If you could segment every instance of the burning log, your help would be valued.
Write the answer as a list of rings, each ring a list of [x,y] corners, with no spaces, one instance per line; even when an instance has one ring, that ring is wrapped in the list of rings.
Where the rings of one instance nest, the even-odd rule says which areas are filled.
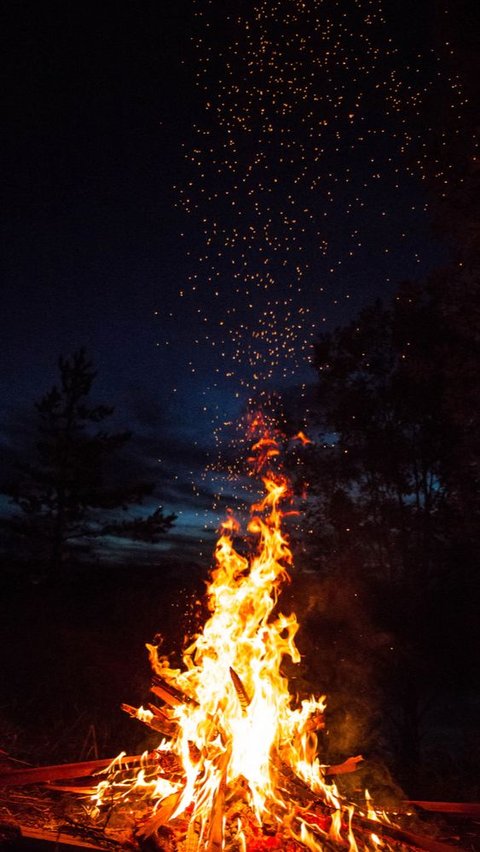
[[[175,707],[182,705],[195,703],[192,699],[185,695],[175,688],[166,682],[155,673],[152,680],[151,691],[169,705]]]
[[[229,672],[243,712],[246,712],[251,701],[239,676],[232,667],[229,667]]]
[[[307,820],[310,829],[315,831],[315,825],[318,821],[319,814],[327,815],[337,808],[345,815],[355,809],[350,818],[356,834],[359,829],[367,830],[369,834],[374,834],[407,844],[427,852],[445,852],[452,849],[452,847],[428,837],[418,835],[399,827],[392,823],[379,818],[373,819],[366,817],[359,813],[357,808],[350,803],[346,802],[342,797],[337,796],[337,805],[329,803],[322,799],[314,798],[312,791],[303,781],[296,776],[292,776],[291,772],[287,774],[283,766],[283,776],[287,784],[295,786],[294,795],[310,807],[305,816],[313,817],[313,824]],[[353,758],[351,760],[357,761],[359,759]]]
[[[0,786],[19,786],[44,783],[60,780],[73,779],[95,775],[107,769],[113,762],[111,758],[83,762],[37,767],[27,769],[11,770],[0,774]],[[136,755],[134,756],[123,756],[119,758],[118,767],[127,769],[133,766],[139,766],[145,759],[145,755]]]
[[[413,806],[422,810],[432,812],[448,814],[456,814],[469,817],[476,819],[480,819],[480,803],[466,802],[443,802],[415,800],[409,800],[403,804],[408,807]]]
[[[356,837],[358,841],[362,839],[366,849],[379,846],[378,841],[374,841],[373,837],[378,838],[381,844],[392,842],[396,844],[401,843],[403,850],[407,847],[424,852],[450,852],[456,848],[430,837],[416,834],[392,824],[381,821],[371,820],[358,814],[359,813],[350,814],[352,837]],[[329,822],[320,814],[313,812],[302,815],[309,831],[322,841],[322,849],[328,837],[325,833],[328,828]],[[327,847],[337,849],[343,845],[337,841]],[[352,849],[358,849],[358,843]],[[341,826],[346,828],[346,823]],[[343,812],[348,816],[347,811]]]
[[[331,776],[335,776],[352,773],[358,769],[358,765],[363,759],[363,755],[359,755],[350,757],[340,764],[330,765],[325,768],[325,774]]]
[[[177,807],[183,791],[181,790],[166,797],[157,812],[140,826],[137,830],[137,834],[139,838],[147,838],[151,836],[170,819]]]
[[[106,846],[101,846],[86,840],[79,836],[64,831],[33,828],[27,825],[16,823],[13,829],[14,834],[7,840],[7,848],[18,848],[23,839],[25,842],[25,848],[31,848],[29,841],[37,841],[43,843],[51,843],[55,849],[65,846],[72,846],[76,849],[99,850],[105,851]],[[0,828],[4,827],[0,823]]]
[[[208,842],[206,852],[219,852],[223,849],[224,827],[225,795],[227,784],[227,773],[231,755],[230,747],[219,760],[218,769],[220,779],[211,814]]]
[[[177,725],[167,715],[164,711],[150,703],[147,710],[143,708],[135,708],[130,705],[123,703],[120,708],[131,717],[137,719],[145,724],[149,728],[162,734],[166,737],[172,737],[177,729]]]
[[[364,828],[368,829],[371,833],[406,844],[411,847],[429,852],[451,852],[452,847],[437,840],[423,835],[418,835],[397,826],[391,823],[387,823],[382,820],[377,821],[364,817],[359,814],[355,814],[353,818],[353,823],[357,823]]]

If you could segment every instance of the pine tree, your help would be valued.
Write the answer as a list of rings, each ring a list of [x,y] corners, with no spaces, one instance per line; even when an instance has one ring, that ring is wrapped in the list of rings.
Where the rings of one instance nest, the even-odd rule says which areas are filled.
[[[128,512],[129,508],[141,504],[154,490],[154,483],[142,481],[119,482],[113,475],[113,458],[120,455],[132,436],[129,431],[107,432],[102,424],[114,413],[111,406],[91,403],[90,396],[96,373],[84,350],[80,348],[70,358],[59,358],[60,381],[35,404],[38,421],[38,437],[31,462],[21,462],[17,465],[18,477],[5,489],[20,512],[3,523],[3,527],[28,542],[28,549],[36,551],[36,558],[44,561],[50,574],[57,574],[69,555],[106,535],[111,535],[156,543],[172,526],[175,515],[165,515],[160,507],[148,517],[117,519],[118,511]]]

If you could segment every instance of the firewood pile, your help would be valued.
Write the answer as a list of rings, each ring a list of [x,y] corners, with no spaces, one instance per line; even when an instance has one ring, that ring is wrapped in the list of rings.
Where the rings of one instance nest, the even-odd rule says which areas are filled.
[[[168,751],[159,750],[142,758],[143,781],[147,787],[164,774],[180,788],[165,798],[155,814],[148,813],[138,821],[135,830],[135,838],[140,847],[157,848],[171,852],[196,852],[200,849],[217,852],[223,849],[242,852],[299,851],[306,849],[383,849],[399,850],[420,849],[439,852],[453,848],[431,837],[419,835],[394,822],[384,813],[379,815],[367,800],[359,807],[341,797],[335,788],[324,787],[321,795],[315,795],[311,787],[295,774],[279,753],[273,756],[276,778],[281,799],[276,814],[274,806],[260,824],[249,801],[245,779],[240,779],[229,789],[227,781],[228,761],[231,755],[228,748],[218,758],[221,781],[209,815],[207,827],[202,838],[200,820],[192,823],[191,816],[193,808],[170,822],[185,789],[186,780],[181,763]],[[123,705],[124,712],[141,719],[149,728],[172,737],[175,725],[170,709],[193,701],[156,675],[151,686],[152,693],[163,702],[163,708],[153,703],[148,704],[149,713],[140,712],[129,705]],[[110,779],[105,786],[112,801],[123,794],[126,778],[123,766],[114,764],[109,767]],[[243,712],[247,711],[250,699],[238,674],[230,667],[229,674]],[[330,777],[354,772],[362,757],[353,757],[338,765],[326,768]],[[324,727],[323,713],[309,718],[308,727],[310,733]],[[223,733],[212,727],[212,740]],[[239,821],[244,835],[239,839]],[[405,807],[404,819],[409,817]]]
[[[232,750],[221,746],[228,736],[219,719],[210,721],[210,734],[202,756],[192,742],[188,745],[197,767],[207,760],[217,766],[219,782],[206,818],[191,819],[195,809],[192,803],[175,815],[189,781],[180,757],[170,747],[179,731],[175,709],[196,705],[195,699],[185,695],[158,675],[154,675],[151,689],[154,699],[145,710],[123,705],[124,711],[164,737],[158,748],[150,753],[77,763],[31,768],[12,766],[0,773],[0,841],[16,848],[19,839],[40,840],[85,849],[163,850],[167,852],[219,852],[223,849],[233,852],[302,852],[305,848],[315,850],[369,849],[445,851],[454,847],[426,834],[412,831],[412,807],[400,809],[393,822],[391,816],[376,812],[368,801],[354,804],[343,798],[332,784],[315,790],[294,771],[280,751],[271,755],[277,795],[260,821],[251,800],[246,779],[241,777],[229,784],[228,771]],[[230,668],[230,682],[243,714],[247,714],[251,700],[238,674]],[[329,778],[356,770],[361,758],[355,757],[325,769]],[[318,711],[308,718],[307,733],[311,736],[324,725],[323,714]],[[463,813],[480,818],[480,806],[462,805]],[[155,794],[159,805],[151,806]]]
[[[175,817],[175,812],[188,783],[182,760],[169,746],[178,731],[174,708],[195,703],[156,674],[150,687],[157,703],[148,703],[148,711],[123,704],[124,711],[164,737],[158,748],[142,755],[120,755],[115,758],[33,768],[12,764],[0,772],[0,845],[17,849],[20,840],[49,842],[58,847],[105,850],[128,849],[140,852],[221,852],[302,852],[306,850],[375,850],[445,852],[454,848],[475,848],[445,842],[425,832],[425,825],[417,820],[415,804],[423,810],[454,813],[480,820],[480,805],[443,803],[400,803],[395,816],[376,811],[368,800],[354,803],[341,796],[333,785],[316,792],[296,774],[279,753],[272,755],[278,797],[260,821],[251,802],[246,779],[239,778],[229,786],[227,773],[231,750],[214,746],[226,736],[218,724],[210,726],[210,744],[216,755],[206,748],[205,753],[218,767],[220,782],[206,820],[192,819],[194,808],[191,804]],[[230,669],[230,680],[244,714],[248,711],[250,699],[238,674]],[[327,767],[328,776],[332,778],[357,770],[360,758],[354,757],[339,765]],[[318,713],[309,719],[308,730],[310,735],[323,726],[323,715]],[[203,758],[190,743],[197,765]],[[159,806],[151,807],[154,790],[158,795]],[[175,790],[165,795],[158,791],[166,786]]]
[[[2,848],[20,848],[23,839],[31,849],[33,840],[64,848],[108,850],[123,849],[146,851],[185,852],[199,848],[198,826],[191,825],[188,812],[169,822],[177,797],[166,799],[154,815],[145,789],[164,775],[179,784],[186,782],[178,759],[169,752],[160,749],[146,754],[83,762],[31,768],[14,763],[0,772],[0,844]],[[446,852],[455,848],[474,850],[478,832],[471,830],[463,833],[473,844],[467,846],[449,825],[445,831],[449,844],[430,835],[431,828],[417,818],[416,810],[452,815],[470,826],[472,818],[480,824],[480,805],[456,803],[400,802],[393,823],[391,815],[375,813],[372,808],[354,805],[339,797],[341,834],[351,832],[351,840],[334,840],[331,835],[335,812],[321,799],[284,769],[281,777],[282,793],[290,796],[293,803],[287,818],[280,821],[270,818],[259,825],[245,797],[241,784],[222,800],[222,843],[226,850],[247,850],[251,852],[303,852],[305,844],[298,840],[298,822],[304,821],[316,839],[316,848],[324,850],[347,849],[429,850],[433,852]],[[245,843],[241,845],[238,839],[238,819],[244,826]],[[98,788],[109,791],[98,808]],[[134,784],[140,773],[143,780],[139,787]],[[347,772],[354,767],[346,761]]]
[[[170,822],[179,795],[169,795],[154,814],[146,790],[164,776],[180,785],[186,781],[178,759],[169,752],[160,749],[141,755],[120,755],[116,758],[32,768],[13,766],[0,772],[0,845],[4,848],[21,848],[22,838],[30,849],[32,841],[43,841],[59,847],[105,850],[124,849],[144,851],[187,852],[201,848],[215,848],[212,843],[215,811],[211,814],[210,845],[200,843],[199,826],[190,822],[190,810]],[[412,803],[400,803],[395,824],[387,814],[378,815],[371,807],[356,806],[339,797],[339,838],[335,840],[332,832],[336,811],[284,768],[279,774],[282,795],[290,795],[292,803],[288,814],[268,817],[259,825],[245,795],[245,788],[241,783],[221,799],[221,848],[230,850],[303,852],[307,845],[300,839],[301,823],[307,825],[319,850],[353,849],[426,850],[437,852],[466,847],[447,844],[425,833],[425,826],[421,822],[422,834],[418,833],[418,819],[412,816]],[[455,812],[480,819],[480,806],[419,802],[425,809]],[[239,843],[238,826],[241,818],[245,841]],[[97,803],[99,789],[109,792],[103,796],[101,809]],[[348,772],[353,766],[346,762]],[[412,831],[412,819],[416,830]]]

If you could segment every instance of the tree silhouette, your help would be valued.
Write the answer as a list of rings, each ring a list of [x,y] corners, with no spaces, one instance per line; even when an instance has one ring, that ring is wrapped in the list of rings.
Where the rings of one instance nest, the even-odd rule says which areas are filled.
[[[154,484],[138,480],[119,481],[112,474],[112,461],[132,438],[130,431],[107,432],[102,425],[113,413],[114,408],[101,404],[97,405],[90,403],[90,394],[96,373],[84,350],[80,348],[70,358],[59,358],[60,381],[37,402],[38,434],[32,462],[20,461],[17,465],[17,478],[4,489],[21,512],[2,522],[4,529],[28,542],[29,549],[34,549],[38,558],[46,563],[49,573],[57,574],[67,556],[96,539],[109,535],[156,543],[172,526],[175,515],[165,515],[160,507],[147,517],[117,518],[118,511],[127,512],[131,507],[139,505],[154,491]]]
[[[475,562],[478,549],[479,485],[478,441],[472,428],[478,421],[478,410],[472,403],[478,394],[478,349],[471,331],[476,299],[465,298],[462,307],[452,294],[460,277],[446,271],[426,286],[403,284],[390,307],[377,303],[363,310],[352,323],[320,338],[315,350],[315,366],[318,378],[317,416],[312,424],[315,444],[304,449],[302,463],[295,466],[300,484],[308,483],[306,552],[305,563],[328,579],[333,577],[346,588],[362,582],[369,604],[373,628],[384,641],[374,649],[376,678],[383,691],[383,724],[388,723],[405,776],[413,784],[421,762],[426,715],[451,701],[456,689],[462,697],[473,687],[475,676],[465,652],[477,636],[474,602],[480,600]]]

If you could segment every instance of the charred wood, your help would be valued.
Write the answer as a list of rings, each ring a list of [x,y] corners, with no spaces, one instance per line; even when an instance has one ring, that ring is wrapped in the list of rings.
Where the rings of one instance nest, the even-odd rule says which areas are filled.
[[[148,719],[145,715],[139,715],[137,708],[124,703],[121,705],[121,709],[131,717],[140,721],[148,727],[162,734],[167,737],[171,737],[176,732],[176,725],[169,720],[165,713],[155,713],[151,709],[152,718]],[[151,704],[148,708],[153,707]]]
[[[154,675],[152,682],[151,691],[160,698],[167,704],[173,707],[185,704],[195,703],[193,700],[169,684],[157,675]]]
[[[229,669],[231,679],[233,683],[240,705],[242,709],[243,713],[246,713],[247,709],[251,702],[251,699],[248,694],[245,688],[241,679],[234,669],[231,666]]]

